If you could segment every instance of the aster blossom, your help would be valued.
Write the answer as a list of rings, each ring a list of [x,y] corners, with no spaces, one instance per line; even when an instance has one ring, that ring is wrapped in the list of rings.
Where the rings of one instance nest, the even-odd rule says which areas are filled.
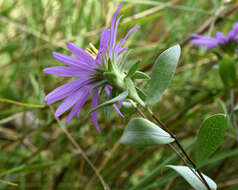
[[[122,79],[125,78],[124,72],[117,71],[117,68],[120,63],[119,59],[123,52],[128,49],[124,45],[130,33],[140,27],[136,26],[131,28],[127,34],[116,44],[116,38],[118,25],[122,15],[117,18],[118,13],[122,5],[119,5],[114,14],[111,21],[111,25],[109,29],[104,29],[101,34],[100,39],[100,45],[98,51],[93,45],[91,50],[86,51],[74,44],[70,42],[67,43],[67,47],[75,57],[70,56],[55,52],[52,54],[54,58],[67,66],[57,66],[44,69],[43,72],[57,76],[68,77],[76,77],[76,79],[61,86],[55,89],[46,96],[45,100],[47,104],[51,104],[63,99],[64,100],[57,109],[55,113],[55,117],[58,117],[71,108],[72,108],[65,123],[68,124],[72,118],[76,115],[79,117],[81,108],[92,93],[92,108],[95,108],[98,104],[99,94],[99,90],[103,89],[109,97],[114,87],[111,83],[115,82],[116,88],[122,91],[125,90],[125,85]],[[91,114],[93,123],[97,130],[100,131],[97,118],[97,111],[93,111]],[[135,98],[140,100],[132,87],[130,95]],[[115,103],[113,106],[115,108],[119,115],[123,116]],[[115,75],[111,81],[107,75]],[[119,105],[122,105],[119,100]]]
[[[216,35],[216,37],[209,37],[197,34],[190,34],[190,35],[192,38],[192,40],[190,40],[190,43],[194,44],[196,46],[204,46],[209,50],[213,48],[220,47],[225,51],[229,51],[231,50],[230,48],[228,49],[227,47],[231,47],[232,49],[236,49],[238,44],[238,22],[236,22],[235,24],[234,22],[233,28],[229,31],[227,35],[225,35],[221,32],[217,32]]]

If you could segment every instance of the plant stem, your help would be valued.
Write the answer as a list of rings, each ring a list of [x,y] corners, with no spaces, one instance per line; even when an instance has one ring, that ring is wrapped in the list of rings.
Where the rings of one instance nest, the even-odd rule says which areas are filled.
[[[184,163],[194,174],[196,176],[197,176],[200,181],[206,186],[208,190],[211,190],[208,184],[204,178],[199,170],[200,169],[197,169],[196,165],[189,156],[184,149],[177,139],[176,137],[168,128],[163,122],[159,120],[159,118],[155,116],[150,108],[148,108],[149,113],[151,114],[153,118],[157,121],[157,123],[161,125],[163,129],[167,131],[175,140],[175,142],[179,148],[183,153],[191,164],[195,170],[195,171],[193,170],[189,164],[183,157],[175,148],[172,144],[168,144],[168,145],[177,155]],[[133,106],[139,114],[140,115],[144,118],[146,118],[146,116],[144,114],[131,99],[130,101]]]
[[[168,128],[159,118],[155,115],[154,114],[150,108],[148,108],[148,110],[151,115],[162,128],[171,135],[171,137],[175,139],[175,142],[178,147],[183,153],[187,159],[196,171],[198,173],[199,177],[199,178],[202,182],[206,186],[208,190],[212,190],[211,189],[208,184],[204,177],[202,175],[200,171],[190,157],[186,152],[180,143],[177,138]]]
[[[238,143],[238,130],[237,121],[236,114],[234,108],[234,90],[232,87],[230,90],[230,99],[231,113],[232,117],[233,125],[236,131],[236,140]]]

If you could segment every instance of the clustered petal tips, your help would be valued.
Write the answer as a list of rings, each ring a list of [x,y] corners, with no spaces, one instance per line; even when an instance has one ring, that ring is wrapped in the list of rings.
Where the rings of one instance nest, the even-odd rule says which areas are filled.
[[[139,28],[138,26],[132,27],[122,40],[116,43],[116,38],[118,26],[120,20],[122,15],[117,18],[118,13],[122,6],[119,5],[114,14],[112,18],[111,25],[110,29],[104,29],[101,34],[100,39],[100,45],[98,51],[93,46],[93,51],[86,51],[74,44],[69,42],[68,41],[67,46],[70,51],[75,57],[65,55],[60,53],[54,52],[52,54],[54,58],[67,66],[60,66],[50,67],[43,70],[43,72],[54,75],[58,76],[67,77],[78,77],[78,78],[59,87],[55,89],[46,96],[45,100],[47,104],[51,104],[63,99],[64,100],[57,109],[55,113],[55,117],[58,117],[64,113],[71,108],[72,108],[66,120],[67,125],[73,117],[77,115],[79,117],[81,109],[92,92],[92,108],[94,108],[98,105],[99,93],[99,88],[102,88],[109,97],[113,88],[111,84],[107,82],[102,86],[98,85],[100,82],[105,81],[104,75],[99,70],[107,71],[109,68],[109,64],[112,60],[116,63],[119,62],[119,56],[128,48],[123,46],[131,32]],[[93,123],[97,130],[100,131],[98,124],[97,115],[97,110],[91,113]],[[113,106],[119,115],[123,116],[116,104],[113,104]],[[120,107],[121,103],[122,102],[118,102]]]
[[[189,41],[196,46],[204,46],[209,50],[216,47],[220,46],[223,47],[228,46],[231,44],[235,44],[235,48],[237,48],[238,38],[238,22],[234,24],[232,29],[228,32],[227,36],[226,37],[223,33],[219,32],[216,33],[216,37],[209,37],[201,35],[195,34],[190,34],[190,37],[192,37],[192,40]]]

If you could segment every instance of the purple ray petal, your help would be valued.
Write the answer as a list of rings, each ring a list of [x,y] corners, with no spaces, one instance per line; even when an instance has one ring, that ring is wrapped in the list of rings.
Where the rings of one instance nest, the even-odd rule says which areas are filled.
[[[134,27],[130,29],[126,35],[122,40],[123,44],[125,42],[131,33],[135,30],[140,28],[140,26],[134,26]]]
[[[238,23],[236,22],[233,26],[232,30],[229,31],[228,36],[227,36],[229,41],[236,41],[238,36]]]
[[[112,30],[112,38],[111,36],[112,42],[112,47],[110,48],[114,49],[116,41],[116,38],[118,26],[119,22],[123,15],[119,15],[121,16],[117,19],[113,32]]]
[[[88,79],[84,79],[80,78],[70,82],[58,87],[51,92],[45,97],[45,101],[49,104],[51,104],[70,95],[75,91],[79,89],[90,82],[90,80]]]
[[[195,40],[190,40],[190,43],[194,44],[196,46],[205,46],[209,49],[213,48],[217,46],[218,46],[218,40],[211,40],[197,39],[193,39]]]
[[[97,88],[93,90],[92,101],[92,108],[95,108],[98,104],[98,90]],[[92,114],[92,120],[95,127],[100,133],[102,131],[99,129],[97,115],[97,111],[93,112],[92,112],[91,116]]]
[[[104,89],[108,97],[109,95],[110,97],[111,89],[112,87],[110,85],[106,85]]]
[[[51,67],[47,68],[44,69],[43,72],[54,75],[58,76],[69,77],[86,77],[92,74],[92,72],[86,71],[82,71],[75,67],[56,66],[55,67]]]
[[[83,106],[88,98],[90,94],[90,91],[86,91],[81,100],[81,106]],[[79,119],[80,113],[80,108],[77,112],[77,116]],[[92,86],[90,86],[89,88],[90,90]]]
[[[100,44],[99,51],[101,51],[107,49],[109,44],[111,32],[110,33],[110,29],[103,29],[102,33],[100,37]]]
[[[72,66],[79,68],[83,70],[91,71],[93,67],[88,65],[87,63],[83,62],[76,58],[62,54],[61,53],[53,52],[52,54],[54,58],[62,63]]]
[[[84,92],[84,91],[83,87],[82,89],[80,89],[75,92],[74,92],[68,97],[63,101],[57,109],[55,113],[55,117],[59,117],[61,115],[73,106],[81,97]]]
[[[127,49],[127,47],[123,47],[124,44],[131,33],[135,30],[140,28],[140,26],[136,26],[132,28],[131,28],[125,36],[124,38],[119,41],[115,48],[115,52],[117,56],[121,54],[121,53]]]
[[[220,43],[224,45],[225,44],[228,42],[228,38],[222,33],[221,32],[217,32],[216,35],[216,37],[219,42]]]
[[[113,104],[114,109],[115,109],[120,116],[124,118],[124,116],[120,111],[118,107],[117,108],[116,104]]]
[[[194,44],[196,46],[203,46],[207,47],[207,51],[208,50],[212,48],[216,47],[220,44],[219,43],[218,39],[210,37],[200,35],[196,34],[190,34],[190,36],[194,39],[190,40],[190,43]]]
[[[83,92],[80,98],[77,103],[76,103],[71,111],[68,116],[66,121],[66,125],[68,125],[68,124],[71,120],[76,114],[77,112],[77,114],[81,112],[80,111],[82,107],[86,101],[88,97],[90,94],[90,90],[88,88],[84,88],[85,90],[84,94]]]
[[[78,46],[72,43],[68,42],[67,45],[68,49],[77,57],[81,60],[86,63],[90,66],[95,66],[95,62],[94,60],[88,53]]]
[[[114,32],[114,25],[115,27],[116,18],[120,9],[121,9],[122,5],[120,4],[117,8],[112,18],[111,23],[111,33],[113,34]],[[110,58],[112,54],[113,44],[116,42],[113,42],[113,36],[114,35],[111,35],[110,43],[109,52],[109,56]]]
[[[104,55],[105,55],[105,51],[107,50],[109,44],[111,32],[110,33],[110,29],[104,29],[102,32],[102,33],[100,37],[100,45],[96,59],[96,62],[102,64],[101,61],[103,60],[101,60]]]

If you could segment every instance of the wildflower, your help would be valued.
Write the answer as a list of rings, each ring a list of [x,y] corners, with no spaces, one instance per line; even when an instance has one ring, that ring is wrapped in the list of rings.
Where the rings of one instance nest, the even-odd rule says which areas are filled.
[[[68,56],[57,52],[53,52],[53,57],[57,60],[69,66],[62,66],[50,67],[43,70],[46,73],[59,76],[68,77],[76,77],[78,78],[61,86],[55,89],[46,96],[45,100],[49,105],[63,99],[64,100],[57,109],[55,113],[55,117],[58,117],[68,110],[72,107],[72,109],[67,118],[66,123],[67,125],[76,114],[79,117],[81,109],[92,92],[92,108],[95,108],[98,104],[99,92],[99,88],[105,89],[104,90],[109,97],[113,88],[109,81],[105,79],[104,72],[111,71],[110,68],[109,63],[115,66],[115,65],[119,64],[119,56],[128,48],[123,46],[131,32],[138,28],[138,25],[129,30],[125,37],[116,44],[116,37],[118,25],[122,15],[117,19],[118,13],[122,5],[119,5],[114,14],[112,18],[111,25],[110,29],[104,29],[101,34],[100,39],[100,45],[98,51],[93,45],[91,50],[85,51],[76,45],[72,43],[68,42],[67,45],[68,49],[72,52],[75,57]],[[97,116],[97,110],[92,113],[92,120],[95,127],[99,131]],[[120,112],[115,103],[113,106],[120,115],[123,116]],[[118,75],[122,75],[120,72],[116,71]],[[119,80],[120,76],[117,80],[117,84]],[[118,103],[121,105],[121,102]]]
[[[227,36],[226,37],[223,33],[219,32],[216,33],[216,37],[209,37],[201,35],[195,34],[190,34],[190,35],[192,38],[193,39],[189,41],[196,46],[204,46],[209,50],[213,48],[220,47],[225,51],[231,51],[236,49],[237,48],[238,38],[238,22],[236,22],[233,26],[233,28],[229,31]]]

